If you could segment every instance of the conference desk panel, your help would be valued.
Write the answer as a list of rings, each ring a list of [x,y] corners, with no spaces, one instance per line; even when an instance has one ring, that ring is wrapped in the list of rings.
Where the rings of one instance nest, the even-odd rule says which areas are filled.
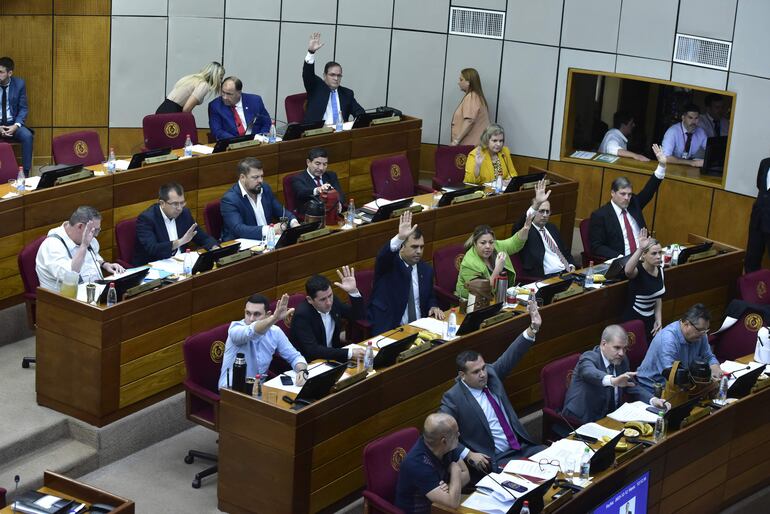
[[[493,361],[529,325],[529,316],[523,315],[466,336],[377,373],[363,381],[298,411],[292,411],[227,390],[222,392],[220,412],[219,508],[232,513],[262,512],[268,509],[275,512],[314,512],[324,509],[357,490],[364,485],[361,463],[362,450],[367,442],[405,426],[420,426],[426,415],[437,409],[442,394],[452,385],[456,372],[454,358],[460,351],[474,349]],[[557,302],[541,309],[543,324],[535,345],[504,381],[510,399],[521,413],[537,408],[541,399],[539,374],[543,366],[554,359],[597,345],[603,327],[620,319],[627,294],[627,281]],[[724,254],[670,269],[667,273],[667,299],[676,315],[681,315],[694,301],[705,301],[713,311],[723,309],[741,269],[744,251],[716,243]],[[277,468],[266,468],[264,462],[281,462]],[[263,488],[252,488],[255,482],[270,485]],[[697,242],[700,238],[693,236],[690,242]]]

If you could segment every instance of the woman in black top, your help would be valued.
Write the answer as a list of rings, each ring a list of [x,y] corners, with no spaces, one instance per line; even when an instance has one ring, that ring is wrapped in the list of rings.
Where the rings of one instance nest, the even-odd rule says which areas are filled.
[[[647,235],[647,230],[644,228],[640,230],[637,249],[629,258],[625,266],[625,274],[630,280],[628,290],[628,298],[622,321],[638,319],[644,322],[646,334],[650,343],[652,338],[662,327],[662,297],[665,292],[664,276],[662,264],[662,248],[658,241]]]

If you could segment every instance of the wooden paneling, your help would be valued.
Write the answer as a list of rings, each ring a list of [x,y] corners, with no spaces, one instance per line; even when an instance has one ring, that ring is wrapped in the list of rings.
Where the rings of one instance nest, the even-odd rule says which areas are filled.
[[[155,352],[150,353],[144,356],[120,366],[120,385],[123,386],[166,368],[177,364],[183,361],[182,348],[182,339]]]
[[[532,166],[538,167],[544,169],[548,169],[548,161],[544,159],[519,155],[512,155],[511,157],[515,168],[519,176],[522,175],[528,174],[529,167]]]
[[[673,180],[664,180],[659,189],[655,218],[654,230],[657,237],[663,244],[686,241],[688,233],[703,235],[707,233],[709,216],[714,188],[706,187]]]
[[[123,408],[153,395],[164,391],[180,383],[184,379],[186,371],[183,362],[176,364],[120,388],[118,408]]]
[[[110,127],[108,131],[109,133],[108,145],[114,148],[118,158],[129,158],[135,153],[141,152],[144,142],[143,130],[140,128],[116,128]]]
[[[602,186],[602,168],[591,166],[578,165],[554,161],[551,161],[549,166],[552,171],[559,174],[567,177],[579,183],[576,217],[578,219],[588,218],[592,212],[600,206],[600,202]]]
[[[109,16],[111,12],[111,0],[54,0],[54,13],[57,15],[96,15]]]
[[[755,198],[721,190],[714,190],[714,196],[708,232],[708,237],[742,248],[746,247],[750,214]]]
[[[53,125],[58,127],[107,126],[108,122],[110,39],[110,18],[106,16],[56,16],[54,20]]]
[[[53,7],[53,0],[3,0],[0,4],[0,15],[18,15],[41,14],[51,14]],[[10,41],[4,41],[4,47],[6,44]]]

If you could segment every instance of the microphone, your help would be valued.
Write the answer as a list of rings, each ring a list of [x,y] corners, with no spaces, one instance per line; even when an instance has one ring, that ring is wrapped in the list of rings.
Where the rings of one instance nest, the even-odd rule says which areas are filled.
[[[373,342],[373,346],[375,346],[378,350],[380,349],[379,342],[385,338],[391,335],[404,331],[404,328],[405,327],[401,326],[393,330],[382,335],[374,341]]]
[[[728,376],[731,377],[736,373],[742,371],[751,369],[751,367],[752,366],[748,365],[746,367],[735,370],[732,372],[728,373]]]
[[[96,267],[100,281],[101,280],[105,279],[104,278],[101,268],[97,260],[96,261],[95,253],[90,244],[87,248],[89,252]]]
[[[15,486],[14,493],[14,501],[12,505],[12,509],[13,513],[17,512],[16,508],[17,500],[18,485],[20,481],[20,477],[17,473],[14,477]]]

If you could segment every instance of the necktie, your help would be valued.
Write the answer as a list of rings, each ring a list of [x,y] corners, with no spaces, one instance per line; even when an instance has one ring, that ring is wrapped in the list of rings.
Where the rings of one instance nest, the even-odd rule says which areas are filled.
[[[687,133],[686,136],[685,144],[684,149],[684,153],[689,154],[692,140],[693,133]]]
[[[635,236],[627,215],[627,211],[623,209],[622,214],[628,242],[629,246],[629,253],[632,254],[636,251],[637,247],[636,245]]]
[[[414,290],[413,286],[412,279],[413,266],[408,266],[409,272],[409,284],[408,303],[407,310],[408,320],[410,323],[416,320],[417,318]]]
[[[2,114],[0,124],[0,126],[4,126],[8,125],[7,110],[7,93],[8,85],[2,87],[2,98],[0,104],[1,109],[2,107]]]
[[[339,112],[337,96],[337,90],[333,90],[331,93],[331,103],[333,114],[333,122],[336,126],[339,120]]]
[[[565,257],[559,249],[557,245],[548,232],[545,227],[541,229],[542,236],[545,242],[549,249],[558,257],[565,269],[567,269],[569,264]]]
[[[720,121],[719,119],[715,119],[717,120],[714,120],[714,135],[718,137],[719,135],[720,137],[721,127]]]
[[[241,119],[237,111],[236,106],[232,105],[234,106],[231,106],[232,112],[234,117],[235,125],[239,135],[244,135],[246,131]]]
[[[617,407],[617,403],[615,395],[615,387],[611,385],[610,390],[610,396],[608,408],[609,408],[609,412],[613,412]],[[615,377],[615,368],[613,364],[610,364],[607,369],[609,375]]]
[[[511,449],[515,450],[519,450],[521,447],[516,437],[516,436],[507,420],[501,407],[487,387],[484,387],[483,391],[492,407],[504,433]]]
[[[319,177],[314,177],[315,182],[317,187],[321,187],[322,185],[321,178]]]

